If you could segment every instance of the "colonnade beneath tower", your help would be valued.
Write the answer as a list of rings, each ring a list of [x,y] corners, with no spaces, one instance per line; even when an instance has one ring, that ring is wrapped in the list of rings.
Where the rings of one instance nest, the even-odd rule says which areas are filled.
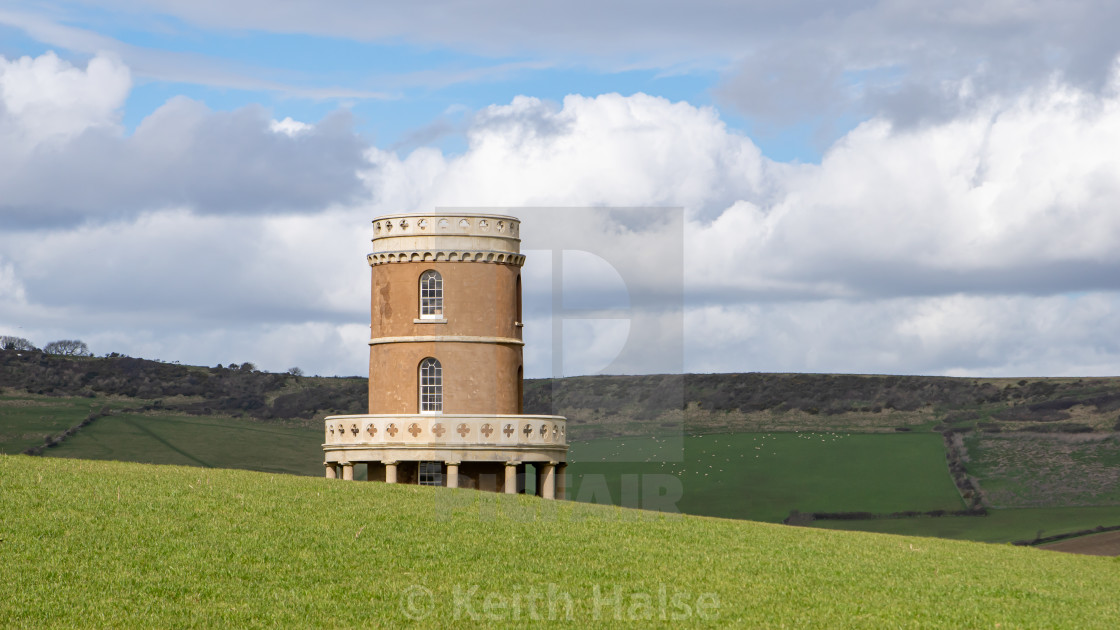
[[[534,462],[508,461],[504,463],[504,475],[499,479],[499,475],[489,475],[496,489],[507,494],[516,494],[525,492],[527,473],[526,465],[532,465],[534,469],[536,495],[546,499],[565,499],[567,480],[566,471],[567,463],[562,461]],[[394,484],[399,483],[399,468],[402,464],[415,465],[421,462],[405,462],[388,460],[379,462],[356,462],[371,467],[375,465],[383,468],[383,479],[375,479],[367,473],[367,480],[378,480]],[[326,478],[353,481],[355,462],[324,462]],[[441,483],[423,485],[438,485],[449,488],[460,488],[461,476],[459,470],[462,461],[444,461]],[[485,482],[487,479],[474,479],[475,482]]]

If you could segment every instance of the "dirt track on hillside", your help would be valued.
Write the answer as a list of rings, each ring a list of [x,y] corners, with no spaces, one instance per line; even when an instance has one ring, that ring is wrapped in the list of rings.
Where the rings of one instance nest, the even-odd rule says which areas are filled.
[[[1120,531],[1114,531],[1097,534],[1093,534],[1051,544],[1040,546],[1040,548],[1061,552],[1087,555],[1110,556],[1120,556]]]

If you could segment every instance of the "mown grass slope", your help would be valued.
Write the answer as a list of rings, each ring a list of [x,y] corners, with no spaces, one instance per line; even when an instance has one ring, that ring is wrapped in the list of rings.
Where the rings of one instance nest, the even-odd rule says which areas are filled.
[[[439,627],[516,626],[795,626],[842,627],[895,626],[1114,627],[1120,611],[1115,589],[1120,563],[1114,559],[1072,556],[1025,548],[799,528],[709,518],[660,516],[608,507],[433,488],[338,481],[237,471],[8,456],[0,456],[0,567],[0,621],[20,627],[169,627],[206,626],[393,627],[410,624]]]

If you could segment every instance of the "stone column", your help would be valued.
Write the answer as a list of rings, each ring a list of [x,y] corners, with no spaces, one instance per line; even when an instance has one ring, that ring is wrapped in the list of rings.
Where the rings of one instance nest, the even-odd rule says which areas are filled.
[[[517,494],[517,471],[519,462],[511,461],[506,463],[505,472],[504,492],[508,494]]]
[[[384,461],[385,469],[385,483],[397,483],[397,461]]]
[[[541,484],[541,488],[540,497],[547,499],[555,499],[555,482],[556,462],[547,462],[542,465],[542,472],[541,476],[543,480]]]
[[[460,461],[450,461],[446,462],[447,470],[446,483],[446,487],[451,488],[458,488],[459,467]]]
[[[342,462],[342,476],[343,480],[353,481],[353,464],[350,462]]]
[[[557,465],[556,472],[556,498],[562,500],[566,500],[566,469],[567,465],[566,462],[562,462]]]
[[[336,464],[332,462],[324,462],[325,474],[327,479],[337,479],[337,473]]]

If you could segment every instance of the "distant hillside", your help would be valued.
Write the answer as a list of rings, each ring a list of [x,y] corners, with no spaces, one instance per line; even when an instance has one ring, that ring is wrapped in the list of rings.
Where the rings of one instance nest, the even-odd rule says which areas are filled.
[[[590,376],[525,382],[525,406],[528,413],[555,413],[567,416],[575,425],[571,433],[583,436],[617,436],[686,430],[696,432],[799,430],[905,431],[909,430],[1059,433],[1080,433],[1115,430],[1120,424],[1120,378],[997,379],[903,376],[744,373],[631,376]]]
[[[262,372],[247,368],[207,367],[186,366],[128,357],[66,357],[34,352],[0,351],[0,388],[48,396],[120,397],[134,399],[136,406],[199,415],[246,416],[263,420],[281,419],[308,422],[336,413],[363,413],[368,409],[367,382],[365,378],[338,378],[308,377]]]
[[[886,376],[748,373],[628,376],[587,376],[559,379],[527,379],[525,386],[525,413],[564,414],[572,423],[571,435],[577,439],[680,431],[709,432],[792,430],[853,430],[863,432],[909,430],[1057,433],[1110,432],[1120,425],[1120,378],[983,379],[916,376]],[[83,358],[0,350],[0,389],[50,396],[126,397],[141,407],[198,415],[246,416],[262,420],[284,420],[318,428],[317,420],[329,414],[365,413],[368,408],[367,382],[364,377],[331,378],[298,376],[224,367],[195,367],[127,357]]]

